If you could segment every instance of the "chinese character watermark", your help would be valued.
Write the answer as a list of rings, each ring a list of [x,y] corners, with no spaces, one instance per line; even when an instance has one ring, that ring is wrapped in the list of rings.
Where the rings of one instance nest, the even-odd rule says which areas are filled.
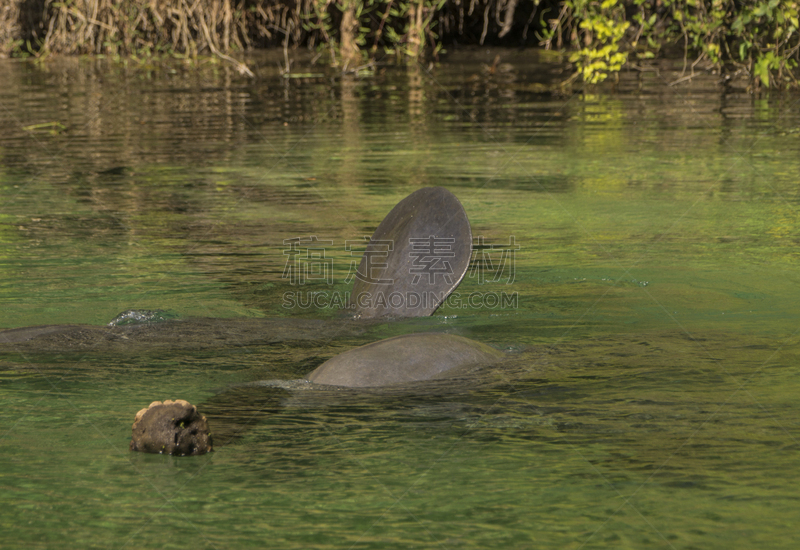
[[[345,241],[345,249],[352,257],[344,283],[350,283],[356,279],[369,285],[387,285],[384,291],[371,288],[351,297],[350,292],[310,290],[306,291],[291,291],[284,293],[283,308],[309,308],[358,309],[379,308],[401,310],[435,308],[439,305],[457,309],[472,308],[505,309],[518,307],[518,292],[474,292],[464,295],[445,288],[442,284],[451,285],[458,276],[453,269],[457,254],[456,239],[430,236],[423,238],[409,238],[408,243],[396,247],[393,240],[372,240],[367,238]],[[313,283],[333,285],[334,261],[326,249],[334,244],[332,240],[321,240],[313,236],[284,239],[283,255],[287,257],[281,279],[287,279],[292,286]],[[514,281],[516,253],[520,248],[512,234],[506,243],[486,243],[483,235],[474,238],[469,267],[469,278],[477,278],[477,284],[504,282],[511,285]],[[412,286],[422,282],[424,288],[430,289],[438,283],[438,293],[431,290],[410,291],[407,285],[395,286],[395,279],[386,276],[403,277],[396,269],[409,269],[406,276]],[[392,258],[392,253],[406,256],[399,262]]]
[[[290,247],[282,253],[287,256],[287,259],[282,278],[288,279],[291,285],[302,285],[309,281],[325,281],[328,285],[333,284],[333,258],[326,258],[324,245],[333,245],[333,241],[326,241],[318,240],[316,236],[305,238],[298,237],[284,240],[283,244]]]
[[[515,279],[515,265],[516,251],[520,250],[520,245],[516,244],[515,237],[511,234],[508,244],[485,244],[483,236],[478,236],[474,241],[469,273],[470,278],[477,277],[477,283],[482,285],[488,280],[495,283],[505,279],[507,284],[512,284]]]
[[[426,238],[410,238],[409,243],[411,247],[409,254],[413,259],[412,265],[409,271],[414,277],[411,285],[417,285],[423,275],[427,276],[427,284],[436,284],[436,275],[441,275],[447,284],[453,284],[452,279],[453,270],[451,264],[444,258],[455,258],[455,252],[453,246],[455,242],[455,238],[438,238],[433,235]]]
[[[363,240],[368,241],[372,248],[367,248],[363,253],[363,261],[364,267],[363,272],[359,271],[356,260],[351,260],[349,270],[344,283],[349,283],[355,278],[363,282],[370,284],[390,285],[395,282],[391,279],[382,279],[376,278],[372,275],[379,272],[387,267],[387,263],[381,261],[381,257],[385,260],[394,249],[394,241],[390,240],[370,240],[367,236]],[[363,244],[363,241],[355,241],[349,240],[345,242],[345,250],[351,252],[351,256],[356,251],[351,247]]]

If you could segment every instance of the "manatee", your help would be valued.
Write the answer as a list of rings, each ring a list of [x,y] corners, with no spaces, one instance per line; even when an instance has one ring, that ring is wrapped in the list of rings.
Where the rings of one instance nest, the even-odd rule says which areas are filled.
[[[441,377],[450,371],[497,363],[505,359],[505,354],[484,344],[456,335],[437,333],[418,333],[389,338],[347,351],[328,360],[308,375],[306,379],[317,384],[353,387],[379,387],[428,380]]]
[[[47,335],[59,334],[76,330],[83,328],[82,326],[74,325],[44,325],[40,326],[26,327],[4,330],[0,330],[0,344],[13,344],[27,341],[39,337]]]
[[[24,352],[50,352],[111,349],[127,350],[157,348],[192,349],[231,345],[240,346],[291,340],[324,339],[360,332],[373,320],[386,317],[414,317],[431,315],[462,280],[469,266],[472,244],[471,229],[463,206],[452,193],[441,187],[430,187],[417,190],[398,203],[381,222],[368,244],[356,274],[352,297],[355,308],[355,319],[332,321],[297,319],[203,319],[177,320],[175,315],[159,310],[125,310],[104,327],[91,325],[50,325],[0,330],[0,353],[7,347]],[[366,324],[352,323],[361,319]]]
[[[442,333],[417,333],[390,338],[349,350],[330,359],[300,380],[262,380],[234,385],[220,391],[200,405],[213,427],[215,446],[225,446],[238,440],[267,416],[281,412],[288,400],[308,406],[325,406],[333,396],[340,400],[341,395],[316,390],[353,388],[358,395],[369,395],[371,392],[358,392],[357,389],[397,392],[418,392],[422,388],[407,384],[428,381],[432,384],[466,375],[472,385],[477,379],[470,376],[474,369],[513,360],[513,357],[484,344],[459,336]],[[463,383],[446,384],[448,390],[457,391],[466,387]]]
[[[469,266],[472,249],[471,227],[464,208],[453,194],[441,187],[428,187],[416,191],[398,203],[378,226],[368,243],[358,268],[351,297],[355,306],[355,319],[326,320],[294,319],[204,319],[176,320],[158,310],[127,310],[103,327],[83,325],[44,326],[0,331],[0,354],[7,348],[17,352],[94,351],[102,350],[129,354],[133,351],[194,349],[272,344],[277,342],[336,338],[360,334],[385,317],[416,317],[432,315],[462,280]],[[351,350],[332,358],[307,375],[306,379],[316,384],[358,388],[393,386],[451,376],[466,369],[494,364],[506,359],[504,354],[484,344],[450,334],[429,333],[405,335],[380,341]],[[247,426],[250,416],[242,419],[235,408],[224,411],[232,427]],[[174,451],[183,455],[201,449],[192,441]],[[177,442],[175,434],[162,426],[161,439]],[[280,393],[276,390],[267,395],[270,408]],[[247,400],[263,392],[248,388]]]
[[[30,353],[67,353],[77,351],[108,352],[126,355],[159,351],[213,349],[274,344],[281,342],[291,342],[325,340],[362,335],[373,322],[348,319],[335,319],[331,320],[282,318],[272,319],[230,319],[196,318],[114,326],[78,325],[50,325],[4,330],[0,330],[0,354],[7,351]]]
[[[463,206],[452,193],[441,187],[428,187],[417,190],[397,204],[387,215],[377,228],[368,244],[358,268],[352,294],[356,317],[364,319],[380,317],[418,317],[431,315],[462,280],[468,268],[472,249],[472,238],[470,224]]]

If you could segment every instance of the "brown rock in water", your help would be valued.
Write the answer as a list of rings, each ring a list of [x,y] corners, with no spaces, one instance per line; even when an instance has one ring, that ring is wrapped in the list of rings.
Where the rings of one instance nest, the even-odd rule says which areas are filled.
[[[167,454],[181,456],[200,455],[213,450],[212,443],[206,418],[198,413],[196,407],[184,400],[155,401],[147,408],[140,410],[136,415],[132,428],[132,438],[129,450],[143,452]]]

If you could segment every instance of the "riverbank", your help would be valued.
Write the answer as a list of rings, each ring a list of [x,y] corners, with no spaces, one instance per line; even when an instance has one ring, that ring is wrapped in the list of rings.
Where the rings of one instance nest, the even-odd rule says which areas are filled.
[[[314,52],[319,62],[343,72],[360,72],[381,64],[437,61],[445,51],[464,45],[519,48],[557,51],[569,58],[572,79],[595,85],[617,75],[623,67],[638,66],[651,59],[677,57],[683,60],[682,76],[705,70],[719,73],[724,79],[747,78],[750,89],[799,87],[800,38],[797,1],[669,0],[655,3],[632,0],[608,0],[599,5],[585,0],[545,0],[521,3],[517,0],[351,0],[213,0],[191,3],[184,0],[134,0],[120,4],[107,0],[74,0],[67,2],[13,0],[0,9],[0,56],[46,58],[53,54],[90,55],[122,62],[146,63],[167,58],[195,61],[205,55],[225,61],[244,75],[255,76],[241,56],[248,51],[279,48],[284,51],[284,70],[289,73],[299,51]]]

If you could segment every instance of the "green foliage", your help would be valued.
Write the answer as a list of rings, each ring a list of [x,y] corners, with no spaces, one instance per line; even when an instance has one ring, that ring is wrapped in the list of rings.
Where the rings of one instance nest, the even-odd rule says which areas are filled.
[[[10,43],[10,49],[12,57],[21,58],[27,58],[36,55],[39,50],[39,48],[32,47],[30,40],[17,39]]]
[[[580,18],[578,35],[585,46],[571,55],[570,60],[576,63],[584,80],[589,83],[596,83],[606,79],[609,73],[617,72],[627,60],[627,52],[621,52],[621,42],[630,24],[625,19],[624,8],[620,0],[605,0],[600,4],[586,0],[568,0],[564,3]]]
[[[372,62],[380,51],[410,60],[415,60],[431,53],[435,56],[442,51],[442,45],[435,31],[435,17],[448,0],[312,0],[313,12],[308,15],[304,24],[305,30],[319,32],[323,38],[319,47],[329,54],[332,64],[339,65],[342,55],[341,46],[347,39],[347,29],[336,26],[351,6],[356,22],[352,40],[359,47],[363,63]]]
[[[434,19],[438,11],[444,7],[446,0],[413,0],[401,2],[388,2],[389,9],[388,13],[392,19],[388,23],[386,33],[387,45],[385,49],[388,54],[398,53],[410,60],[416,60],[426,54],[429,49],[435,57],[443,50],[442,45],[434,29],[435,25]]]
[[[641,60],[658,56],[665,48],[678,44],[683,47],[685,56],[695,56],[697,62],[706,60],[719,69],[745,70],[757,86],[798,86],[796,70],[800,56],[800,40],[797,0],[605,0],[601,2],[588,0],[563,0],[557,19],[549,21],[541,41],[547,48],[568,45],[575,50],[571,58],[586,83],[600,82],[623,66],[630,52]]]
[[[469,0],[307,0],[288,2],[281,0],[206,0],[202,2],[134,0],[123,2],[107,0],[55,0],[46,2],[44,11],[35,8],[36,3],[16,2],[6,11],[0,10],[0,55],[47,57],[50,52],[99,55],[147,66],[169,58],[195,60],[204,52],[234,64],[241,73],[250,71],[225,53],[254,47],[283,46],[289,73],[289,45],[315,47],[328,54],[330,64],[346,71],[361,71],[383,58],[384,53],[412,62],[440,52],[446,39],[463,43],[508,40],[507,45],[526,41],[528,28],[533,23],[545,48],[571,51],[570,58],[576,68],[575,76],[592,85],[616,74],[629,61],[683,53],[686,68],[703,67],[749,75],[753,87],[797,87],[800,56],[799,0]]]
[[[798,35],[798,3],[793,1],[769,0],[752,3],[744,7],[731,24],[731,32],[738,43],[737,53],[740,61],[746,63],[751,69],[751,74],[765,86],[788,84],[799,84],[793,70],[797,67],[800,42]]]
[[[589,0],[564,0],[558,18],[551,21],[549,27],[543,31],[542,42],[549,50],[554,44],[558,48],[563,47],[564,35],[568,37],[566,42],[576,50],[570,55],[570,61],[576,64],[577,72],[585,82],[592,84],[602,82],[612,73],[618,72],[627,60],[628,52],[623,49],[623,41],[631,23],[626,20],[624,0],[604,0],[600,2]]]

